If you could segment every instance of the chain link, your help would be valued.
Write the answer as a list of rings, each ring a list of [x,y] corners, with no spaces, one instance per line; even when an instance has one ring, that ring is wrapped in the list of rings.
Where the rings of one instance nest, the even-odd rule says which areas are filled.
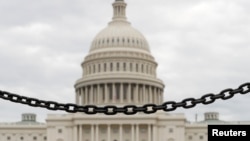
[[[19,103],[35,107],[47,108],[49,110],[58,110],[65,111],[69,113],[73,113],[80,112],[92,115],[94,114],[101,113],[108,115],[115,115],[119,113],[123,113],[127,115],[133,115],[142,112],[146,114],[150,114],[155,113],[159,110],[162,110],[166,112],[173,111],[180,107],[184,108],[186,109],[195,107],[197,104],[201,104],[201,103],[205,105],[210,104],[214,102],[218,99],[227,100],[231,98],[236,94],[240,94],[244,95],[245,94],[250,93],[250,83],[244,83],[237,88],[235,89],[230,88],[223,90],[218,94],[216,95],[211,93],[209,94],[204,95],[200,98],[197,99],[193,98],[187,98],[181,101],[182,102],[169,101],[162,104],[163,105],[148,104],[141,106],[131,105],[127,105],[122,107],[118,107],[114,105],[110,105],[102,107],[98,107],[94,105],[89,105],[83,106],[69,103],[67,104],[60,103],[52,101],[46,101],[28,97],[22,96],[8,92],[0,90],[0,98],[5,99],[3,100],[8,100],[15,103]]]

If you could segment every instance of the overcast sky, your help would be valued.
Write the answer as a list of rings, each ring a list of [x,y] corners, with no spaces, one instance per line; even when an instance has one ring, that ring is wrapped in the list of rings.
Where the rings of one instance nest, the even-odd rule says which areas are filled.
[[[179,101],[191,97],[198,98],[207,93],[217,93],[227,88],[236,88],[243,83],[250,82],[250,12],[250,0],[125,0],[128,4],[127,11],[127,16],[133,27],[137,28],[147,39],[151,48],[151,52],[158,64],[158,76],[165,83],[164,101]],[[81,77],[82,71],[80,65],[89,50],[92,40],[99,31],[106,27],[112,16],[112,4],[115,0],[0,0],[0,89],[25,96],[64,103],[73,103],[75,98],[74,87],[75,81]],[[194,121],[196,113],[199,120],[203,120],[203,112],[219,112],[221,120],[232,121],[250,120],[249,104],[250,100],[250,95],[237,95],[228,101],[218,100],[214,103],[206,106],[199,104],[194,108],[186,110],[181,108],[171,113],[184,113],[188,120]],[[0,122],[11,122],[20,121],[21,114],[29,112],[36,113],[39,121],[44,122],[48,113],[64,113],[56,111],[49,111],[45,109],[31,107],[6,101],[0,99]]]

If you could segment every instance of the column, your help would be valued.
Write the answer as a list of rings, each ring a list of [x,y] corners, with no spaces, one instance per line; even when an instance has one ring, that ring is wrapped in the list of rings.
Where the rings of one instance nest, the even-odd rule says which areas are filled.
[[[161,104],[163,101],[164,97],[163,92],[164,94],[164,90],[162,89],[160,89],[160,94]]]
[[[76,124],[73,128],[73,141],[78,141],[77,136],[78,136],[77,131],[77,126]]]
[[[110,141],[111,134],[109,133],[111,132],[110,129],[110,124],[108,124],[108,128],[107,141]]]
[[[148,128],[148,141],[152,141],[151,136],[151,125],[149,123]]]
[[[108,103],[109,96],[108,91],[108,84],[104,84],[105,88],[105,103]]]
[[[158,104],[157,89],[157,87],[154,87],[154,95],[155,99],[154,103],[157,104]]]
[[[122,89],[124,89],[123,84],[124,83],[120,83],[120,102],[123,103],[124,94],[124,90]]]
[[[84,89],[85,97],[84,95],[85,98],[84,100],[85,106],[88,102],[88,94],[87,87],[85,87]]]
[[[82,98],[81,101],[82,99],[82,104],[80,105],[82,105],[86,104],[84,102],[84,95],[85,97],[84,89],[82,88],[80,89],[82,94]]]
[[[139,124],[136,124],[136,141],[139,141]]]
[[[143,95],[142,93],[143,99],[143,104],[144,104],[148,103],[146,101],[146,96],[145,85],[143,85]]]
[[[99,125],[96,125],[96,130],[95,128],[96,134],[96,141],[99,141]]]
[[[142,85],[139,87],[140,91],[140,102],[142,105],[144,101],[143,90],[143,85]]]
[[[93,104],[93,85],[91,85],[90,88],[90,103]]]
[[[82,133],[83,133],[82,129],[82,125],[79,125],[79,141],[83,141],[83,139],[82,136],[83,138]]]
[[[112,100],[114,104],[115,102],[116,96],[116,92],[115,89],[116,91],[115,87],[115,83],[113,83],[112,86]]]
[[[147,102],[148,104],[150,100],[149,97],[149,92],[150,86],[147,87],[147,93],[146,91],[147,95]]]
[[[157,132],[157,125],[153,125],[153,139],[154,141],[158,141]]]
[[[158,104],[162,104],[161,97],[161,92],[160,94],[161,90],[162,89],[158,88]]]
[[[96,94],[97,104],[100,104],[102,102],[100,101],[102,94],[101,96],[100,89],[100,84],[97,84],[97,93]]]
[[[134,141],[134,125],[132,123],[131,128],[131,141]]]
[[[134,99],[135,103],[138,103],[138,98],[139,92],[138,94],[139,89],[139,85],[137,83],[135,89],[134,97],[135,101]]]
[[[87,86],[85,87],[86,99],[85,100],[86,104],[89,104],[89,87]]]
[[[94,126],[95,125],[91,124],[91,141],[94,141]]]
[[[93,105],[96,101],[96,89],[94,84],[93,87]]]
[[[127,92],[128,95],[127,96],[128,103],[131,103],[131,85],[132,84],[128,83],[128,87]]]
[[[78,96],[79,98],[78,94],[79,95],[77,90],[76,89],[76,93],[75,100],[76,104],[78,104]]]
[[[120,141],[123,141],[123,129],[121,124],[120,126],[120,130],[119,128],[120,134]]]
[[[152,88],[153,87],[149,86],[149,101],[151,104],[153,100],[152,99]]]

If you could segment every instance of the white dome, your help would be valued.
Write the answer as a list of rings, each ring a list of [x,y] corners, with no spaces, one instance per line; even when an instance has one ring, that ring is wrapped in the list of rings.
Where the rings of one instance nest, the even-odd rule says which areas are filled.
[[[127,4],[122,0],[117,0],[113,3],[114,13],[113,18],[111,22],[109,23],[107,27],[97,34],[92,43],[92,45],[90,49],[90,53],[103,51],[104,50],[117,50],[115,49],[122,50],[136,50],[140,52],[149,53],[150,53],[149,47],[148,43],[145,38],[139,31],[132,27],[130,23],[127,21],[126,14],[126,6]]]
[[[100,49],[109,48],[115,48],[119,47],[126,48],[132,48],[141,49],[145,51],[150,52],[149,48],[148,43],[143,35],[137,30],[131,26],[128,22],[124,21],[112,21],[107,27],[97,34],[92,43],[92,45],[90,49],[90,52],[95,51]]]
[[[114,15],[112,20],[107,27],[97,34],[92,43],[89,54],[85,58],[82,64],[83,73],[81,78],[76,82],[75,86],[77,94],[76,99],[76,104],[86,104],[105,105],[109,103],[117,105],[132,104],[132,103],[140,105],[150,103],[160,104],[162,102],[164,85],[161,80],[157,78],[156,72],[157,64],[150,52],[148,44],[145,38],[138,30],[134,29],[126,19],[125,11],[126,7],[126,3],[122,0],[117,0],[113,3]]]

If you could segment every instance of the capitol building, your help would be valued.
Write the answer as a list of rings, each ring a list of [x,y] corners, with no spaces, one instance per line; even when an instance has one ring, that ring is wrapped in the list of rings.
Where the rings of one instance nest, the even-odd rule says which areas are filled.
[[[116,0],[113,4],[113,17],[108,26],[99,32],[93,40],[88,53],[81,64],[83,72],[81,78],[77,80],[74,85],[75,89],[75,102],[79,105],[95,105],[99,106],[114,105],[118,106],[133,105],[139,106],[150,103],[157,104],[163,103],[163,97],[165,86],[162,80],[157,77],[156,69],[158,65],[154,58],[151,54],[149,45],[145,37],[139,31],[132,27],[126,16],[126,8],[127,4],[122,0]],[[184,114],[180,113],[173,114],[159,111],[153,114],[148,114],[140,113],[133,115],[118,114],[114,115],[106,115],[102,114],[88,115],[83,113],[65,114],[49,114],[46,119],[46,123],[40,123],[36,121],[36,115],[32,113],[24,113],[21,120],[14,123],[0,123],[0,141],[207,141],[207,124],[247,124],[244,122],[232,122],[224,121],[219,119],[219,113],[215,112],[208,112],[204,113],[204,120],[189,123]]]

